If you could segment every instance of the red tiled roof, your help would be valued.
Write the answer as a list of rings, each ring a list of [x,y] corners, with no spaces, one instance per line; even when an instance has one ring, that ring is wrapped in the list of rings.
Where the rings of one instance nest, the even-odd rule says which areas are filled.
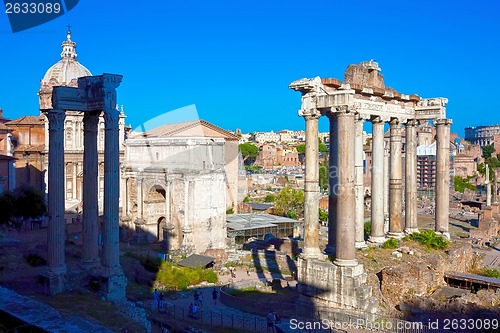
[[[44,120],[42,117],[38,116],[24,116],[6,123],[8,125],[42,125],[44,124]]]

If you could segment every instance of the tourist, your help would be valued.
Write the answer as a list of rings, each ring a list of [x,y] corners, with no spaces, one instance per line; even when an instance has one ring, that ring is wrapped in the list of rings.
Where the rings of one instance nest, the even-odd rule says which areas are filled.
[[[213,292],[212,290],[212,294],[214,305],[216,305],[217,301],[218,292],[214,286]]]
[[[201,290],[198,296],[198,303],[199,307],[202,307],[203,297]]]
[[[198,306],[195,304],[193,304],[192,307],[192,314],[194,315],[196,314],[198,310]]]
[[[197,289],[196,291],[195,289],[194,298],[194,303],[197,304],[198,300],[198,295],[199,297],[198,293]]]
[[[270,310],[266,317],[267,323],[267,332],[275,332],[275,325],[276,317],[273,310]]]
[[[164,294],[161,292],[160,291],[159,298],[159,307],[163,307],[164,305]]]
[[[157,307],[158,307],[159,303],[159,293],[158,289],[155,289],[153,293],[153,298],[154,306]]]

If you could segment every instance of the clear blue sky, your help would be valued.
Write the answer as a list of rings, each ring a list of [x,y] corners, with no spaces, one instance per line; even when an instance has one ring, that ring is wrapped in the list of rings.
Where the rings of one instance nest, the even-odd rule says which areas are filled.
[[[135,127],[148,120],[171,110],[195,104],[200,118],[227,129],[241,128],[243,132],[304,128],[304,120],[296,115],[300,105],[300,94],[288,89],[289,82],[300,78],[319,76],[343,79],[343,73],[348,64],[374,59],[379,63],[387,85],[403,93],[415,93],[423,97],[448,97],[447,114],[455,121],[451,129],[463,135],[463,127],[500,123],[500,6],[497,1],[486,0],[470,1],[315,1],[232,0],[224,1],[159,0],[155,1],[82,0],[75,8],[63,16],[38,27],[12,34],[4,9],[0,14],[0,104],[6,117],[13,119],[27,114],[38,115],[38,96],[39,82],[48,68],[59,60],[60,44],[66,37],[66,24],[72,24],[72,38],[77,44],[78,60],[96,76],[104,72],[121,74],[125,77],[118,91],[119,104],[125,104],[127,123]],[[320,131],[327,131],[327,120],[322,120]]]

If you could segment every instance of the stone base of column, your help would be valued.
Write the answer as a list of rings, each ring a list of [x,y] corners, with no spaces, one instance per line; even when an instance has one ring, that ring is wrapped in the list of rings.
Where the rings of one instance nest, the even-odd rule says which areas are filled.
[[[398,240],[403,238],[406,235],[402,232],[389,232],[387,235],[389,238],[398,239]]]
[[[348,259],[350,260],[342,259],[336,259],[332,262],[337,266],[346,267],[351,267],[359,265],[356,259]]]
[[[89,270],[97,270],[101,268],[101,264],[99,259],[94,259],[96,260],[81,260],[79,264],[79,265],[82,269]]]
[[[49,273],[39,275],[39,280],[44,286],[44,294],[52,296],[62,293],[66,290],[66,281],[65,274],[57,274],[59,275]]]
[[[390,224],[389,215],[385,215],[384,218],[384,233],[386,233],[386,235],[389,231]]]
[[[446,238],[448,240],[450,240],[451,239],[450,234],[449,232],[436,232],[436,234]]]
[[[307,248],[302,250],[304,251],[301,253],[301,257],[306,258],[312,258],[323,259],[325,258],[325,254],[321,252],[322,251],[318,248]]]
[[[372,288],[365,284],[367,275],[364,271],[363,265],[359,264],[352,266],[337,266],[328,261],[323,261],[312,259],[308,259],[298,258],[298,285],[300,296],[298,302],[298,309],[304,309],[305,315],[309,309],[317,309],[326,307],[333,308],[339,308],[353,310],[359,310],[369,313],[376,313],[378,309],[378,300],[372,296]]]
[[[123,274],[119,275],[105,276],[100,276],[100,288],[99,292],[104,299],[108,301],[113,301],[124,300],[126,297],[126,289],[128,281],[127,277]]]
[[[404,232],[407,236],[408,235],[412,234],[416,232],[420,232],[418,228],[405,228]]]
[[[368,246],[365,241],[361,241],[363,242],[355,242],[355,247],[356,249],[360,249],[367,248]]]
[[[368,243],[371,245],[376,245],[384,243],[387,239],[385,236],[369,236]]]

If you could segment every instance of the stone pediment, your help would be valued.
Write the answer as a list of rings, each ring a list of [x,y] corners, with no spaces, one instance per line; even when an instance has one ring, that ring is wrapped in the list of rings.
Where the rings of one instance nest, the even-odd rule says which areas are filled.
[[[196,137],[194,136],[203,137],[223,138],[227,141],[237,141],[239,137],[221,128],[203,120],[195,120],[193,121],[183,122],[171,124],[168,124],[155,128],[144,133],[140,136],[147,137]]]

